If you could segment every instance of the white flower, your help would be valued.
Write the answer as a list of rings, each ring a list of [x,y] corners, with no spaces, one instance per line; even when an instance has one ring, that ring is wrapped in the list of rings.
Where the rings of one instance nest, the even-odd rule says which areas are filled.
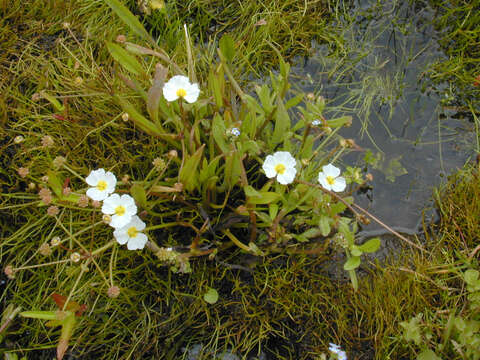
[[[140,232],[145,229],[145,224],[137,215],[133,215],[129,223],[122,227],[115,229],[113,234],[118,243],[122,245],[126,243],[129,250],[134,250],[143,249],[148,239],[146,235]]]
[[[313,120],[311,124],[314,126],[317,126],[321,124],[321,121],[317,119],[315,120]]]
[[[103,168],[91,171],[91,172],[86,179],[87,185],[93,186],[87,190],[86,195],[92,199],[97,201],[101,201],[106,199],[110,194],[114,192],[117,180],[114,174],[110,172],[106,172]]]
[[[295,167],[296,165],[296,161],[289,152],[283,151],[279,151],[272,155],[268,155],[265,160],[262,167],[266,174],[267,178],[272,178],[276,177],[278,182],[284,185],[292,183],[295,177],[297,171]]]
[[[134,200],[130,195],[125,194],[121,196],[117,194],[113,194],[105,199],[102,206],[102,212],[107,215],[111,215],[111,220],[109,224],[110,225],[115,228],[119,228],[123,227],[129,223],[134,215],[136,214],[137,210]]]
[[[176,75],[171,78],[163,87],[163,94],[166,100],[170,102],[181,98],[185,99],[189,103],[194,103],[197,99],[199,95],[200,91],[199,87],[197,83],[192,84],[186,76]]]
[[[235,127],[230,130],[230,134],[235,137],[238,137],[241,133],[239,129]]]
[[[345,178],[339,176],[341,170],[330,164],[329,164],[322,167],[322,171],[318,174],[318,180],[322,187],[328,190],[332,190],[336,192],[340,192],[346,189],[346,183]]]
[[[340,346],[332,343],[329,343],[329,351],[335,354],[337,354],[337,359],[340,360],[347,360],[346,352],[342,350],[341,350]]]

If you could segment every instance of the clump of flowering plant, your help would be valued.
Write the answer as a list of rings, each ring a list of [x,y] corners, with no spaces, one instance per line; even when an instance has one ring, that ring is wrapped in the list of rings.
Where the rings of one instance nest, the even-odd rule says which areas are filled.
[[[165,154],[174,151],[178,156],[156,159],[162,166],[156,167],[146,179],[134,179],[130,191],[140,211],[145,211],[149,225],[146,229],[150,235],[148,245],[162,260],[161,249],[173,245],[184,249],[177,258],[187,261],[193,257],[218,254],[222,243],[228,242],[247,252],[264,256],[274,249],[295,247],[306,250],[318,243],[318,238],[327,241],[335,239],[340,248],[344,248],[348,259],[345,269],[350,273],[355,287],[354,271],[362,253],[376,250],[377,242],[361,248],[350,240],[365,217],[354,211],[355,216],[346,216],[345,210],[352,210],[354,183],[361,187],[365,182],[360,170],[351,168],[342,175],[338,164],[342,155],[349,152],[355,142],[338,137],[338,130],[351,124],[351,117],[327,118],[323,115],[326,104],[322,96],[299,94],[289,96],[289,65],[280,58],[280,71],[278,75],[271,74],[271,86],[255,85],[255,94],[247,94],[232,75],[230,64],[235,55],[235,47],[230,37],[226,36],[220,42],[219,56],[220,62],[203,81],[198,81],[194,66],[189,66],[187,73],[158,51],[127,42],[107,44],[112,55],[127,72],[121,77],[127,86],[134,82],[139,95],[146,94],[144,107],[130,101],[130,96],[117,95],[116,99],[122,109],[120,114],[135,124],[136,129],[163,140],[166,146],[161,151]],[[152,57],[156,64],[151,81],[143,82],[137,74],[149,72],[137,54]],[[126,221],[114,230],[123,243],[130,243]],[[112,225],[116,222],[114,208],[110,206],[107,214],[112,215]],[[174,244],[152,239],[178,239]],[[178,207],[178,201],[182,202],[185,208]],[[131,234],[139,234],[137,227]]]

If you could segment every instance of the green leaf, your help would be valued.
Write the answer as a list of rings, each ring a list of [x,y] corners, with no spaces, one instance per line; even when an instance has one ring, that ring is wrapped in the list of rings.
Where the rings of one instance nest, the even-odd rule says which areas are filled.
[[[241,159],[239,151],[235,151],[228,155],[225,160],[225,180],[228,186],[232,187],[238,183],[240,179],[241,173],[241,163],[240,165]]]
[[[58,320],[58,312],[56,311],[24,311],[19,314],[20,316],[28,318],[32,318],[46,320]]]
[[[123,66],[127,70],[136,75],[139,75],[145,72],[144,71],[142,66],[135,57],[131,55],[124,49],[119,45],[111,42],[107,42],[107,48],[113,58]]]
[[[412,318],[407,322],[408,321],[401,322],[399,325],[403,327],[405,331],[403,335],[406,341],[414,341],[415,345],[419,345],[421,341],[421,334],[419,324],[421,320],[422,316],[422,314],[418,314],[418,315]]]
[[[477,282],[479,275],[479,271],[471,269],[468,269],[464,274],[464,279],[467,284],[471,285],[475,285]]]
[[[212,134],[214,139],[216,143],[223,153],[228,153],[230,149],[225,139],[226,129],[224,122],[221,116],[217,113],[216,113],[213,119],[212,126]]]
[[[285,107],[287,110],[294,106],[298,105],[303,99],[304,95],[302,92],[301,94],[297,95],[294,97],[290,99],[285,103]]]
[[[350,251],[353,256],[359,257],[364,253],[357,247],[359,246],[353,245],[355,246],[351,247]]]
[[[311,228],[302,233],[301,235],[309,239],[321,235],[320,229],[316,228]]]
[[[441,358],[436,355],[433,351],[429,349],[425,349],[417,356],[417,360],[442,360]]]
[[[319,222],[319,226],[321,233],[323,236],[327,236],[330,234],[331,230],[330,223],[330,219],[326,216],[321,216]]]
[[[62,196],[62,190],[63,186],[62,182],[59,177],[58,177],[56,172],[50,170],[50,171],[47,172],[48,179],[48,183],[50,187],[53,191],[57,197],[61,198]]]
[[[262,105],[265,112],[265,113],[269,114],[273,109],[272,99],[269,87],[265,84],[260,87],[261,86],[256,86],[255,90],[260,100]]]
[[[60,338],[57,347],[57,359],[59,360],[63,359],[63,357],[68,347],[68,344],[71,337],[76,323],[75,314],[68,311],[69,315],[66,318],[62,320],[62,326]]]
[[[259,191],[255,190],[252,186],[248,185],[244,187],[244,191],[246,196],[249,197],[260,197],[261,195]]]
[[[301,157],[303,159],[308,159],[312,156],[313,152],[314,138],[314,136],[310,135],[308,135],[302,148]]]
[[[191,191],[194,190],[197,184],[198,172],[198,167],[203,154],[203,151],[205,147],[205,143],[190,157],[185,161],[184,165],[180,171],[179,176],[179,180],[184,186],[187,191]]]
[[[240,150],[242,154],[243,154],[247,153],[251,155],[258,155],[262,152],[258,144],[253,140],[246,140],[248,141],[243,141],[238,143],[239,152]]]
[[[218,72],[220,73],[215,73],[212,68],[209,74],[208,79],[209,88],[213,94],[215,101],[216,104],[218,108],[223,107],[223,98],[222,94],[224,86],[224,75],[221,67]]]
[[[104,0],[107,4],[121,19],[133,32],[145,40],[149,41],[150,43],[155,44],[155,42],[148,33],[143,26],[135,16],[118,0]]]
[[[363,252],[367,253],[371,253],[376,252],[379,248],[381,244],[381,240],[377,237],[378,238],[373,238],[367,241],[363,244],[358,246],[359,249]]]
[[[328,126],[333,128],[340,127],[352,122],[352,117],[350,116],[344,116],[339,118],[328,120],[327,121]]]
[[[135,200],[141,207],[146,208],[148,207],[146,193],[145,189],[141,185],[137,184],[135,184],[130,188],[130,192],[132,196]]]
[[[278,204],[274,203],[273,203],[269,205],[269,213],[270,217],[272,220],[276,218],[277,214],[278,214],[279,208]]]
[[[248,202],[251,204],[268,204],[276,202],[281,199],[281,195],[275,192],[259,192],[260,196],[250,197],[249,196]]]
[[[215,304],[218,300],[219,296],[218,292],[214,289],[212,288],[208,288],[208,291],[204,294],[203,298],[207,303],[211,304]]]
[[[220,51],[228,63],[232,61],[235,54],[235,46],[233,38],[230,35],[226,34],[224,35],[223,35],[219,42]]]
[[[116,99],[126,113],[128,113],[130,119],[134,121],[135,125],[148,134],[157,136],[161,135],[163,129],[162,129],[151,121],[146,118],[130,103],[127,100],[120,97],[116,96]]]
[[[251,242],[248,245],[249,248],[254,255],[259,256],[263,256],[265,255],[255,243]]]
[[[52,96],[45,91],[43,89],[41,92],[40,90],[40,95],[45,99],[49,101],[54,107],[56,111],[63,112],[64,110],[64,106],[53,96]]]
[[[360,257],[356,256],[353,256],[349,258],[343,266],[345,271],[353,270],[360,266],[361,261]]]
[[[275,113],[275,126],[274,131],[271,138],[274,145],[278,144],[283,141],[289,129],[290,125],[290,119],[286,109],[281,99],[278,99],[277,106],[277,110]]]

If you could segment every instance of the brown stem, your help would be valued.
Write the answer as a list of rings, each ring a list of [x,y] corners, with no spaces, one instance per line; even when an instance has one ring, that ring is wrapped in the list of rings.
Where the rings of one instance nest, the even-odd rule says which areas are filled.
[[[297,180],[298,183],[301,183],[306,185],[313,186],[318,188],[325,193],[330,195],[344,204],[358,217],[361,219],[362,215],[354,209],[354,207],[363,213],[396,236],[410,245],[417,248],[423,252],[428,252],[424,248],[419,245],[414,243],[403,236],[384,223],[366,210],[359,206],[355,204],[350,205],[341,197],[335,193],[322,187],[322,186],[309,183],[301,180]]]

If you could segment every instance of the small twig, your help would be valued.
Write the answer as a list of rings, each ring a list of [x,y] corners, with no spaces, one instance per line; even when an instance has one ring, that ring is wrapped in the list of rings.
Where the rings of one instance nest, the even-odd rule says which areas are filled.
[[[251,273],[254,271],[251,269],[240,265],[230,264],[225,262],[218,259],[216,259],[216,262],[222,265],[231,269],[237,270],[241,270],[246,271]]]
[[[419,245],[414,243],[402,235],[397,232],[377,218],[366,210],[354,203],[351,205],[347,202],[341,197],[335,193],[331,191],[326,189],[319,185],[309,183],[301,180],[297,180],[297,182],[307,185],[317,187],[325,193],[330,195],[344,204],[357,216],[360,218],[363,216],[353,208],[356,208],[373,220],[396,236],[410,245],[417,248],[423,252],[428,252],[424,248]]]
[[[377,218],[367,211],[356,204],[351,204],[355,207],[364,213],[369,217],[389,231],[396,236],[410,245],[415,247],[423,252],[427,252],[428,254],[428,251],[426,250],[421,246],[412,242],[402,235],[397,232]]]

